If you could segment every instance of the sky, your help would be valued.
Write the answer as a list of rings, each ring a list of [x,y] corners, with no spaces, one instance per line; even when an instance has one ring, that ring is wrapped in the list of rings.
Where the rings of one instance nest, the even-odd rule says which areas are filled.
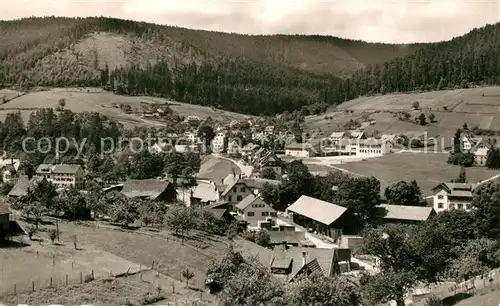
[[[328,35],[374,42],[404,43],[441,41],[465,34],[475,27],[480,27],[486,24],[500,22],[500,0],[423,0],[419,1],[405,0],[332,0],[328,1],[312,0],[250,0],[246,1],[200,0],[14,0],[1,0],[0,11],[0,18],[5,20],[33,16],[109,16],[191,28],[251,34],[313,34]]]

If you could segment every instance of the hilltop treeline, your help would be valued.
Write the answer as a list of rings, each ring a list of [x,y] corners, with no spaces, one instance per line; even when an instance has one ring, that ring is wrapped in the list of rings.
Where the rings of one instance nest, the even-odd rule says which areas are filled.
[[[144,94],[161,96],[185,102],[215,107],[243,113],[272,115],[286,111],[302,110],[304,115],[320,112],[330,106],[364,95],[464,87],[474,84],[500,84],[500,24],[489,25],[447,42],[405,45],[374,44],[331,37],[295,35],[254,36],[194,30],[109,18],[86,18],[82,19],[49,17],[51,18],[31,18],[0,23],[0,35],[4,43],[0,44],[0,84],[17,84],[23,87],[40,86],[107,86],[119,94]],[[116,67],[109,68],[96,51],[83,55],[74,46],[86,35],[100,31],[122,35],[133,44],[130,57]],[[160,53],[152,53],[151,49],[160,49]]]

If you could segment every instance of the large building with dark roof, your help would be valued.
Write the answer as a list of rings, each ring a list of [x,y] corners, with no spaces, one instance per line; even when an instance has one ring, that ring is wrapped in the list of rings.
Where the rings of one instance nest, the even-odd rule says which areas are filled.
[[[40,164],[36,170],[36,176],[39,178],[45,178],[49,181],[53,183],[57,188],[67,188],[71,187],[82,188],[84,187],[84,172],[81,166],[76,164],[58,164],[54,165],[50,164]]]
[[[164,181],[155,179],[151,179],[139,180],[128,179],[120,192],[128,198],[137,198],[157,201],[172,202],[177,198],[177,193],[172,183],[168,181]]]

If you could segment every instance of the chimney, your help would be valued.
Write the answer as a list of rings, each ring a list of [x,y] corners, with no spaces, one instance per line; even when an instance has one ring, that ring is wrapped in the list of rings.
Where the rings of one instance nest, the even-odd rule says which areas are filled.
[[[303,251],[302,254],[302,267],[306,265],[307,261],[306,262],[307,258],[307,252]]]

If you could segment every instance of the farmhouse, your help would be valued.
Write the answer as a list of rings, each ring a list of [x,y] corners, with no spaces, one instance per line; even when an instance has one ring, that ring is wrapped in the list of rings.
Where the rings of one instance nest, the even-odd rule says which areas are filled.
[[[70,188],[68,187],[83,188],[84,186],[84,171],[80,165],[66,164],[58,164],[54,165],[48,164],[42,164],[38,166],[36,172],[36,176],[40,178],[45,178],[59,188]]]
[[[431,207],[412,206],[398,205],[393,205],[383,204],[378,206],[385,211],[382,222],[385,223],[416,224],[425,221],[436,214],[435,210]]]
[[[280,176],[283,174],[282,167],[282,163],[281,159],[276,156],[277,155],[272,152],[268,152],[268,153],[258,160],[257,165],[260,169],[261,174],[265,169],[272,169],[276,174]]]
[[[259,221],[265,221],[270,218],[276,220],[277,216],[276,212],[270,205],[263,201],[260,197],[250,194],[241,201],[236,205],[236,209],[238,213],[242,220],[246,221],[251,226],[258,226]]]
[[[229,142],[227,150],[228,155],[237,155],[241,153],[241,147],[237,140],[235,139],[234,139]]]
[[[30,188],[34,188],[39,181],[43,179],[43,178],[38,177],[34,177],[30,179],[25,175],[20,175],[16,183],[11,190],[8,195],[9,197],[14,198],[19,198],[19,197],[27,195],[29,187]]]
[[[217,219],[226,223],[230,223],[236,220],[234,216],[230,213],[232,207],[231,206],[228,202],[223,201],[221,202],[217,202],[203,207],[203,210],[210,213]]]
[[[351,255],[349,250],[339,249],[306,248],[294,247],[290,248],[282,247],[275,247],[272,254],[270,266],[271,272],[274,276],[279,277],[287,281],[292,282],[301,276],[317,274],[321,274],[325,276],[330,277],[341,273],[341,269],[339,263],[343,261],[348,263],[349,267]]]
[[[139,180],[128,179],[125,183],[121,192],[124,195],[128,198],[136,198],[167,202],[171,202],[176,199],[177,193],[172,183],[155,179],[151,179]]]
[[[455,209],[462,209],[468,211],[471,209],[471,203],[474,189],[477,187],[477,184],[467,183],[442,183],[432,189],[434,193],[433,200],[433,206],[434,210],[438,213],[446,210]]]
[[[350,235],[357,234],[360,230],[360,221],[358,217],[353,214],[344,207],[331,203],[317,199],[308,196],[302,195],[297,201],[287,208],[287,212],[291,212],[293,215],[293,221],[298,224],[316,231],[327,236],[337,239],[344,234]]]
[[[0,159],[0,170],[2,174],[2,179],[4,183],[15,181],[18,177],[18,172],[20,164],[20,160],[18,159]]]

